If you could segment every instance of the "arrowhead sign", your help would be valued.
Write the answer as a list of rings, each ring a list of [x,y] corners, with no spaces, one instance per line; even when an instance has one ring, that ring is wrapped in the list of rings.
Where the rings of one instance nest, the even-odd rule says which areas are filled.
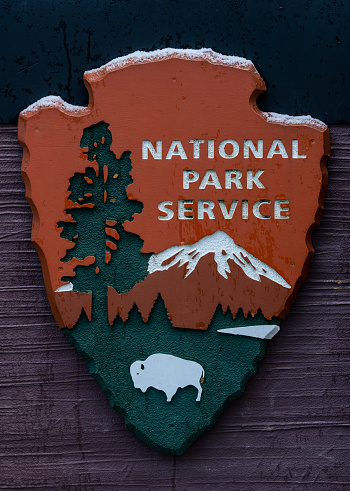
[[[296,117],[260,112],[255,97],[266,87],[250,60],[217,54],[210,50],[182,50],[168,49],[149,53],[133,53],[83,75],[90,99],[88,108],[73,106],[56,97],[45,97],[21,113],[19,123],[19,139],[24,148],[22,172],[26,185],[26,194],[33,211],[33,241],[41,259],[47,293],[58,324],[88,362],[90,370],[108,396],[111,404],[125,416],[126,424],[147,443],[169,453],[179,454],[214,422],[226,403],[241,394],[264,352],[266,342],[279,331],[279,322],[287,313],[306,274],[312,254],[311,232],[320,218],[327,179],[325,163],[330,152],[328,127],[311,117]]]

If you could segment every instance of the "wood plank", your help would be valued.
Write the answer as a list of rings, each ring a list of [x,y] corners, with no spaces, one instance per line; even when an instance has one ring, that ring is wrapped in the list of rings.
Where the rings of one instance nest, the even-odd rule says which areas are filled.
[[[346,490],[350,487],[349,374],[350,348],[350,240],[350,125],[331,125],[332,154],[329,164],[329,184],[321,226],[314,232],[313,241],[316,250],[308,278],[302,287],[288,317],[281,323],[281,331],[268,345],[267,354],[242,397],[228,406],[212,430],[200,438],[180,457],[167,456],[147,446],[125,428],[123,418],[109,406],[107,399],[88,372],[86,364],[66,340],[54,321],[46,298],[39,259],[30,242],[31,212],[24,198],[24,186],[20,177],[21,149],[16,141],[16,126],[2,125],[0,129],[0,262],[2,266],[0,305],[1,354],[0,361],[0,489],[47,490],[61,489],[84,490],[186,490],[197,491],[230,490],[269,491],[314,489],[318,491]]]

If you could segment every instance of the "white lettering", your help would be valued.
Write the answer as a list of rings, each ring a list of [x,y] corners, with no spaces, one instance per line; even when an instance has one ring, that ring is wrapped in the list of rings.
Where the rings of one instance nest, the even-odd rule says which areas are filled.
[[[243,139],[243,156],[245,160],[253,157],[257,159],[263,159],[263,154],[264,144],[263,139],[257,139],[255,144],[252,139]],[[225,139],[219,143],[218,148],[221,158],[230,159],[237,157],[240,152],[240,145],[236,140],[230,139]],[[149,140],[142,140],[142,159],[148,159],[150,154],[153,158],[158,160],[162,159],[162,140],[156,140],[156,145]],[[284,144],[281,139],[274,139],[268,152],[267,158],[273,158],[276,154],[284,158],[289,158]],[[174,156],[180,156],[181,159],[189,159],[180,140],[173,140],[170,145],[166,158],[170,159]],[[205,139],[192,138],[188,140],[193,146],[193,158],[198,160],[201,156],[200,150],[202,144],[205,144]],[[299,153],[299,139],[292,139],[292,159],[306,159],[308,155]],[[215,139],[208,139],[208,159],[214,159],[215,151]]]
[[[293,139],[295,140],[292,140],[292,158],[295,159],[306,159],[306,155],[299,155],[299,151],[298,146],[299,143],[297,139]]]
[[[248,200],[242,200],[242,218],[244,219],[248,219]]]
[[[178,218],[181,220],[189,219],[193,219],[193,215],[190,216],[186,216],[185,213],[189,213],[187,212],[193,213],[193,208],[188,208],[185,206],[189,205],[193,205],[193,200],[179,200],[178,203]]]
[[[247,189],[253,189],[253,184],[254,184],[260,189],[265,189],[265,186],[261,183],[259,179],[262,174],[264,171],[265,170],[260,169],[254,174],[253,175],[253,170],[247,170]]]
[[[197,171],[193,170],[184,170],[183,173],[183,189],[189,189],[189,184],[197,181],[199,177],[199,173]]]
[[[241,184],[240,180],[242,177],[242,172],[238,170],[225,170],[225,189],[231,189],[231,184],[234,183],[237,189],[243,189],[242,182]]]
[[[237,200],[233,200],[229,212],[227,210],[226,204],[224,200],[218,200],[220,208],[222,212],[224,219],[232,219],[233,216],[237,206],[238,202]]]
[[[222,141],[221,141],[219,145],[219,153],[221,157],[229,159],[233,158],[237,156],[239,152],[239,145],[235,140],[227,139]],[[227,154],[225,150],[225,147],[228,143],[232,145],[232,152],[231,154]]]
[[[193,143],[193,158],[198,159],[199,159],[200,155],[200,144],[205,142],[205,140],[203,139],[191,139],[190,138],[189,143]]]
[[[198,203],[198,219],[203,219],[204,217],[204,213],[206,213],[207,214],[209,219],[215,219],[215,216],[213,211],[214,205],[215,205],[213,201],[208,200],[208,201],[203,200],[199,200]]]
[[[195,217],[201,220],[205,219],[214,220],[215,218],[214,208],[216,203],[218,203],[223,219],[230,220],[235,216],[236,220],[241,217],[235,215],[239,201],[237,200],[232,200],[230,205],[224,200],[213,201],[209,200],[178,200],[177,205],[178,205],[177,214],[179,220],[191,220]],[[289,206],[289,200],[281,200],[277,199],[273,201],[264,199],[254,202],[247,200],[242,200],[242,214],[241,218],[248,221],[250,210],[256,218],[260,220],[267,220],[272,218],[271,214],[266,214],[261,212],[261,206],[274,206],[274,219],[290,219]],[[175,216],[174,211],[170,208],[174,205],[172,201],[163,201],[158,204],[158,209],[163,214],[158,216],[158,220],[166,221],[171,219]]]
[[[257,218],[262,219],[270,219],[271,217],[271,215],[264,215],[260,213],[260,206],[263,204],[269,204],[272,202],[269,200],[260,200],[253,204],[253,213]]]
[[[208,158],[210,158],[210,159],[214,158],[214,141],[213,139],[209,139],[208,142]]]
[[[142,159],[148,159],[148,151],[149,151],[154,159],[162,159],[162,142],[161,140],[157,140],[156,145],[156,151],[154,148],[151,142],[152,141],[144,140],[146,141],[142,141]]]
[[[261,139],[258,140],[258,148],[257,150],[253,143],[251,139],[245,139],[244,142],[244,158],[249,158],[249,149],[251,150],[255,158],[263,158],[263,140]]]
[[[274,218],[277,219],[289,219],[289,208],[285,205],[289,205],[289,200],[275,200],[274,207]],[[281,215],[281,211],[282,212],[288,213],[285,215]]]
[[[171,144],[167,155],[166,158],[166,159],[170,159],[174,156],[180,156],[182,160],[183,159],[187,159],[187,156],[182,145],[181,141],[177,140],[173,140]],[[176,149],[177,147],[177,151]]]
[[[199,189],[205,189],[207,185],[211,185],[215,186],[216,189],[222,189],[221,185],[215,170],[207,170],[199,187]]]
[[[159,203],[158,208],[159,211],[166,214],[165,216],[161,215],[158,216],[158,219],[161,220],[169,220],[173,217],[174,213],[171,209],[165,208],[168,206],[172,206],[172,201],[164,201]]]
[[[268,153],[267,158],[271,158],[275,155],[281,155],[283,159],[284,158],[288,158],[288,155],[282,142],[282,140],[278,139],[276,139],[272,142],[271,147]]]

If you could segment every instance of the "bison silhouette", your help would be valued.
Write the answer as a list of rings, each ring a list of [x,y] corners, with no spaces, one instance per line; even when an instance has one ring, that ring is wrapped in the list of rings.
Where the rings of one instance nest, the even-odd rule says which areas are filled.
[[[138,360],[132,363],[130,367],[130,372],[135,388],[141,389],[145,393],[150,386],[165,393],[167,398],[167,402],[170,402],[179,388],[183,388],[189,386],[194,386],[198,391],[196,400],[198,403],[201,399],[202,391],[201,382],[203,382],[205,373],[203,368],[199,363],[167,354],[157,353],[149,356],[145,361]]]

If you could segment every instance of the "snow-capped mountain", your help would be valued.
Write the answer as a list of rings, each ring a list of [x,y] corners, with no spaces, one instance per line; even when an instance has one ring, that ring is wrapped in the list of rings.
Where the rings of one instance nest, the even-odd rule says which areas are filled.
[[[256,281],[261,281],[261,276],[264,276],[274,282],[286,288],[292,287],[272,268],[248,252],[242,247],[236,244],[231,237],[224,232],[219,230],[213,234],[206,236],[194,244],[173,246],[157,254],[152,255],[149,260],[148,271],[150,274],[158,271],[165,271],[176,265],[179,267],[186,265],[187,272],[185,277],[189,276],[195,269],[200,259],[209,253],[213,253],[217,268],[218,273],[226,279],[231,271],[228,261],[230,259],[234,261],[236,265],[240,267],[249,278]]]

